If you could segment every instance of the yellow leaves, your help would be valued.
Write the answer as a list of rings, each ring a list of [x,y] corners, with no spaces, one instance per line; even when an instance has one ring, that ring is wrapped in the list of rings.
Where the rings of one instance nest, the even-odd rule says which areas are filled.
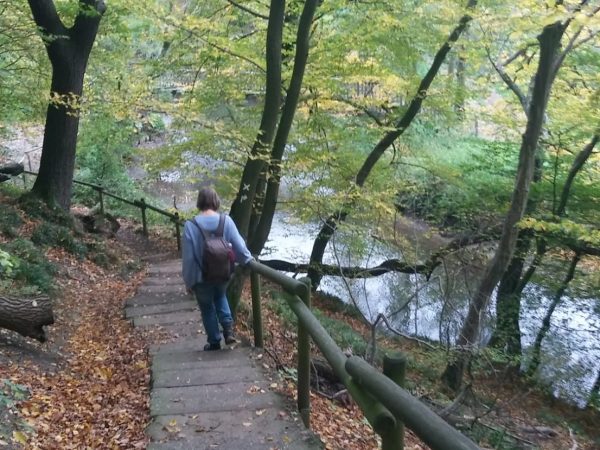
[[[12,437],[13,441],[22,445],[26,445],[28,441],[27,437],[23,432],[19,431],[13,431]]]
[[[547,221],[536,219],[531,217],[527,217],[520,221],[518,225],[521,229],[530,229],[548,238],[553,238],[562,241],[567,241],[566,244],[577,242],[588,245],[595,246],[600,246],[600,230],[578,223],[565,219],[558,221]]]

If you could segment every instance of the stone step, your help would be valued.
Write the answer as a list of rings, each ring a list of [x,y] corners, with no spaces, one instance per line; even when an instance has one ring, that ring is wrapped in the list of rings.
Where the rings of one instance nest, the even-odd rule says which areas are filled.
[[[165,333],[169,336],[171,340],[180,339],[186,340],[196,338],[205,335],[202,323],[190,322],[192,323],[181,323],[157,325],[147,325],[142,328],[151,328],[156,327],[156,329]],[[197,315],[200,315],[199,311]]]
[[[154,325],[185,324],[194,323],[200,324],[201,320],[200,312],[190,311],[184,311],[182,312],[173,312],[161,314],[139,316],[133,317],[134,326],[139,327]]]
[[[154,285],[183,285],[183,280],[180,274],[176,276],[172,276],[148,277],[143,281],[143,285],[151,286]]]
[[[169,415],[157,416],[147,430],[147,434],[154,442],[147,448],[160,450],[207,449],[284,449],[293,450],[322,448],[319,442],[304,428],[298,417],[281,408],[266,408],[253,411],[229,411],[225,413],[199,413],[191,415]]]
[[[264,378],[264,374],[258,369],[254,367],[248,367],[244,365],[229,367],[205,367],[193,369],[173,370],[162,370],[154,372],[152,378],[152,388],[178,387],[191,386],[209,385],[240,382],[252,382],[256,383],[260,380]]]
[[[174,303],[184,301],[188,301],[193,300],[193,297],[185,293],[166,293],[162,293],[154,294],[140,294],[130,298],[125,302],[125,307],[133,307],[150,305]]]
[[[186,311],[198,311],[198,305],[196,301],[187,300],[189,301],[177,301],[152,305],[134,306],[126,308],[125,312],[126,318],[131,318],[143,316],[155,315]]]
[[[172,353],[167,352],[156,354],[152,360],[152,372],[155,374],[160,371],[173,371],[190,370],[217,367],[228,368],[242,366],[247,366],[251,367],[259,365],[260,360],[251,359],[246,348],[225,349],[218,351],[207,352],[202,350],[203,345],[199,348],[192,351]]]
[[[175,261],[170,261],[154,264],[147,269],[147,273],[150,275],[166,275],[178,273],[181,273],[182,268],[180,259]]]
[[[186,294],[186,289],[182,281],[178,284],[154,285],[146,285],[142,284],[137,291],[137,295],[146,294],[151,294],[149,295],[158,294],[168,293],[177,294]]]
[[[198,386],[163,388],[152,388],[150,402],[150,416],[157,416],[169,414],[192,414],[204,412],[217,412],[265,409],[276,405],[278,400],[274,393],[269,392],[267,382],[235,382],[237,383],[218,384]]]
[[[154,356],[160,353],[172,353],[196,351],[203,348],[206,341],[205,337],[195,338],[190,337],[188,338],[182,338],[172,342],[157,344],[153,344],[149,346],[149,355]]]

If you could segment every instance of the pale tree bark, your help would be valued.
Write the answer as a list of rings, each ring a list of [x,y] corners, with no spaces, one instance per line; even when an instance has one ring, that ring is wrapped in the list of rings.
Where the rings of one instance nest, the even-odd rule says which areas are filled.
[[[431,86],[452,47],[458,40],[471,20],[471,16],[467,14],[460,19],[459,23],[436,53],[430,67],[421,82],[407,109],[399,120],[395,124],[393,130],[387,132],[371,151],[356,175],[355,182],[356,187],[362,187],[376,164],[395,140],[407,130],[419,112]],[[332,213],[328,216],[315,239],[310,257],[308,276],[311,280],[311,285],[315,290],[320,283],[322,275],[317,268],[322,262],[326,248],[336,230],[339,223],[345,220],[352,207],[350,202],[340,210]],[[467,8],[472,9],[477,5],[477,0],[469,0]]]
[[[89,57],[97,32],[101,18],[106,8],[104,0],[83,0],[79,1],[80,9],[71,28],[66,28],[60,18],[52,0],[28,0],[36,24],[46,47],[47,53],[52,66],[51,98],[47,112],[39,174],[30,192],[52,206],[57,206],[66,210],[70,207],[80,109],[84,77]]]
[[[540,46],[540,55],[525,133],[523,135],[515,184],[510,207],[504,223],[502,234],[495,255],[487,268],[469,307],[468,313],[457,340],[457,351],[441,377],[447,385],[456,390],[461,387],[463,374],[470,357],[470,350],[477,344],[481,316],[488,304],[491,294],[505,271],[514,253],[518,235],[517,223],[523,217],[535,168],[535,156],[550,92],[556,73],[553,69],[560,47],[561,40],[566,27],[566,23],[556,22],[545,27],[538,39]]]

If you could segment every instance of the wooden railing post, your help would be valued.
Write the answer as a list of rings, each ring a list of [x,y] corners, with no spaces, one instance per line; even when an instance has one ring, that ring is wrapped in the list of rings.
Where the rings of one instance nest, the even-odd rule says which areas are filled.
[[[260,277],[258,273],[252,270],[250,275],[251,279],[252,310],[252,314],[254,337],[254,346],[260,348],[264,347],[262,322],[261,303],[261,294]]]
[[[305,426],[310,429],[310,336],[306,327],[302,325],[299,319],[298,324],[298,410]],[[310,287],[310,278],[302,278],[300,281],[306,284],[308,288],[300,298],[309,310],[311,308]]]
[[[142,215],[143,235],[148,238],[147,218],[146,217],[146,204],[144,199],[143,197],[140,201],[140,207]]]
[[[179,215],[176,211],[174,214],[175,230],[177,245],[177,250],[181,252],[181,240],[180,223],[180,219]]]
[[[400,387],[404,387],[407,361],[405,356],[403,354],[399,354],[392,357],[387,355],[384,357],[383,366],[383,373]],[[382,450],[404,450],[404,424],[396,417],[396,425],[387,432],[382,435]]]

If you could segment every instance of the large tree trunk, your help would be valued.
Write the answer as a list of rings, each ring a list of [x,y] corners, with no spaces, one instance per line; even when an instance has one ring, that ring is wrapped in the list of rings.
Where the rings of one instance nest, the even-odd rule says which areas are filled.
[[[411,124],[419,112],[433,81],[436,77],[450,50],[466,28],[471,19],[470,15],[464,15],[460,20],[458,25],[439,49],[433,59],[431,66],[421,81],[418,88],[407,109],[403,115],[396,123],[393,130],[387,132],[371,151],[356,175],[355,183],[357,187],[362,187],[376,164],[396,139],[402,135]],[[311,267],[308,272],[308,276],[311,280],[311,285],[314,290],[319,286],[322,274],[314,267],[322,263],[325,250],[339,223],[345,220],[348,213],[352,208],[352,204],[346,204],[343,209],[329,215],[319,232],[314,242],[310,258]],[[466,8],[473,8],[477,5],[477,0],[469,0]]]
[[[505,271],[514,253],[518,234],[517,224],[523,216],[529,195],[529,191],[535,168],[535,157],[550,91],[556,73],[553,69],[556,62],[561,40],[567,24],[556,22],[545,27],[538,39],[540,44],[540,59],[536,73],[532,99],[525,132],[523,135],[514,190],[509,211],[505,220],[502,235],[494,257],[488,266],[476,292],[470,304],[467,316],[457,340],[458,351],[448,364],[442,376],[445,383],[451,388],[457,390],[461,387],[463,374],[469,359],[472,347],[477,345],[481,316],[488,304],[491,294]]]
[[[67,210],[70,206],[81,100],[84,76],[90,52],[95,39],[101,17],[105,10],[105,3],[101,0],[80,0],[80,10],[71,28],[66,28],[58,15],[52,0],[28,0],[36,24],[41,32],[52,67],[51,99],[48,107],[39,173],[31,192],[52,206],[57,206]]]
[[[46,340],[45,332],[43,326],[50,325],[54,323],[51,300],[47,297],[25,298],[20,298],[0,296],[0,327],[15,331],[24,336],[33,338],[41,342]]]

